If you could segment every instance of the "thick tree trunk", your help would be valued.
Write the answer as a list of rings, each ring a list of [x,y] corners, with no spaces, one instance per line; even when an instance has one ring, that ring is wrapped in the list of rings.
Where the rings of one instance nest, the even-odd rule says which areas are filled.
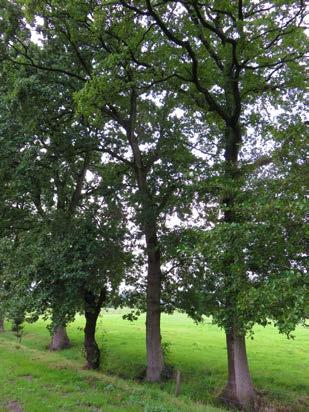
[[[63,326],[58,326],[54,329],[51,342],[48,348],[52,351],[56,351],[64,349],[70,347],[70,341],[67,334],[66,328]]]
[[[146,240],[148,264],[147,287],[147,303],[146,326],[146,340],[147,360],[146,381],[155,382],[160,380],[163,367],[163,355],[161,345],[160,320],[161,310],[160,306],[161,284],[160,250],[157,235],[157,217],[158,209],[151,195],[151,190],[149,190],[147,179],[147,168],[144,163],[138,140],[135,134],[136,120],[136,114],[138,95],[132,87],[130,101],[130,118],[127,127],[127,135],[128,141],[131,147],[134,159],[134,166],[142,206],[141,221]]]
[[[233,330],[226,333],[228,364],[228,382],[220,398],[223,402],[232,407],[237,407],[249,411],[253,411],[254,409],[255,395],[256,397],[249,370],[246,349],[245,336],[236,334]]]
[[[86,366],[87,369],[99,369],[100,365],[100,350],[98,346],[95,338],[96,326],[98,317],[103,303],[106,299],[106,290],[103,288],[98,299],[93,293],[89,292],[85,292],[85,314],[86,322],[84,330],[84,345],[86,360],[87,361]]]
[[[4,332],[4,319],[2,318],[0,318],[0,333],[3,332]]]
[[[228,382],[220,397],[228,406],[241,408],[248,411],[254,411],[255,393],[250,374],[247,360],[245,336],[242,334],[238,334],[235,328],[232,327],[226,331],[227,352],[228,360]],[[227,126],[225,132],[225,175],[228,180],[235,182],[235,189],[239,181],[240,173],[238,166],[238,160],[239,152],[242,140],[241,132],[241,128],[238,120],[235,120],[233,126]],[[224,196],[223,202],[225,207],[224,216],[224,222],[229,223],[239,222],[239,217],[235,212],[235,207],[236,197],[235,193],[231,192]],[[237,102],[238,96],[232,83],[229,81],[226,85],[226,97],[227,111],[229,111],[232,117],[240,108],[237,109]],[[226,262],[226,290],[233,290],[234,275],[230,273],[229,268],[234,264],[234,259],[229,258]],[[232,311],[235,306],[237,299],[237,292],[232,292],[231,295],[226,297],[226,308],[227,312]],[[245,272],[240,276],[246,277]]]
[[[87,311],[85,312],[86,324],[84,330],[84,345],[87,364],[86,365],[86,369],[98,369],[100,365],[100,352],[99,348],[95,339],[96,324],[97,322],[98,314],[91,312]]]
[[[161,291],[161,279],[160,256],[160,252],[156,240],[156,236],[152,237],[146,236],[148,251],[148,268],[147,291],[147,303],[146,326],[146,338],[147,360],[146,381],[155,382],[160,380],[164,364],[161,343],[160,321],[161,315],[160,301]]]

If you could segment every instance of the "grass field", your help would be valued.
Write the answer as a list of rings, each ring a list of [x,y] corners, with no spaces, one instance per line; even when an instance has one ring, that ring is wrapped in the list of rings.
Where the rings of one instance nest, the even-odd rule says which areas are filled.
[[[161,412],[184,411],[220,411],[212,405],[226,378],[226,363],[225,340],[223,332],[208,322],[197,326],[183,314],[164,315],[162,321],[162,334],[168,362],[181,371],[182,380],[181,395],[175,399],[175,384],[173,380],[158,384],[139,383],[134,379],[141,374],[145,366],[144,317],[132,323],[122,319],[123,312],[112,310],[100,317],[97,335],[97,340],[102,350],[102,371],[98,373],[83,370],[82,331],[84,320],[80,317],[67,329],[72,343],[71,348],[60,353],[51,353],[46,350],[50,337],[43,320],[31,325],[26,323],[21,344],[10,331],[0,335],[0,410],[35,412],[52,411],[102,411],[106,412],[127,411]],[[248,353],[251,371],[256,388],[275,410],[305,411],[309,409],[309,358],[308,354],[309,342],[309,332],[300,326],[295,332],[296,340],[288,340],[272,327],[262,328],[258,326],[255,330],[255,340],[248,340]],[[17,409],[22,405],[23,409]]]

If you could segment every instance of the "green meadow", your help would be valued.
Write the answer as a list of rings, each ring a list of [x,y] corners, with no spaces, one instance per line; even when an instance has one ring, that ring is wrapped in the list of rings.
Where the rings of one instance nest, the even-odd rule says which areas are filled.
[[[33,324],[25,324],[21,341],[9,330],[10,324],[6,324],[6,332],[0,335],[0,411],[13,411],[40,412],[47,411],[100,411],[109,412],[123,411],[166,412],[223,411],[216,403],[216,397],[224,385],[226,378],[226,354],[224,332],[206,320],[204,324],[197,325],[184,314],[163,315],[162,324],[162,338],[167,364],[181,372],[180,396],[175,397],[175,380],[171,378],[160,384],[145,384],[141,378],[145,365],[145,318],[141,317],[132,323],[121,318],[124,312],[111,310],[102,314],[99,320],[97,331],[97,340],[102,352],[101,372],[91,372],[83,369],[83,317],[77,317],[74,323],[68,327],[68,333],[72,344],[71,348],[58,353],[52,353],[46,349],[50,339],[46,324],[41,320]],[[298,327],[293,340],[279,334],[274,327],[255,327],[254,339],[248,339],[248,355],[254,383],[263,400],[261,404],[270,405],[272,411],[309,411],[309,332],[303,327]]]

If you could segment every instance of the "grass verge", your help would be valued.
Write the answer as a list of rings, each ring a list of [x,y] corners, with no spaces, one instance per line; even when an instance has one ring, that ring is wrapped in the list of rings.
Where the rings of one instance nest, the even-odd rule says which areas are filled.
[[[20,380],[27,386],[18,391],[20,398],[14,395],[19,387],[9,384],[9,374],[4,374],[1,366],[1,383],[7,382],[11,390],[5,401],[19,399],[26,405],[22,397],[33,396],[31,389],[35,382],[35,373],[31,372],[33,361],[28,358],[27,351],[37,353],[38,361],[37,370],[45,369],[45,362],[49,367],[45,385],[62,385],[65,389],[64,397],[58,399],[58,403],[65,402],[63,407],[48,401],[52,408],[45,410],[83,411],[94,410],[91,405],[87,410],[85,405],[97,398],[101,399],[97,410],[112,411],[172,411],[219,410],[206,405],[212,404],[226,382],[226,351],[225,338],[222,331],[208,322],[202,325],[195,325],[189,318],[182,314],[166,315],[162,316],[162,332],[167,361],[180,371],[182,376],[181,395],[178,399],[174,397],[175,389],[175,381],[168,381],[158,385],[138,384],[132,380],[141,373],[145,366],[145,317],[131,323],[122,319],[123,311],[111,310],[100,317],[97,333],[97,340],[102,352],[102,372],[93,375],[100,380],[94,394],[92,384],[86,384],[84,377],[90,372],[80,371],[84,363],[82,347],[84,319],[80,317],[67,329],[72,343],[72,348],[57,354],[45,351],[50,339],[45,323],[41,320],[32,325],[26,324],[21,349],[16,349],[17,341],[12,333],[7,332],[0,339],[1,360],[12,359],[5,367],[7,371],[15,371],[14,358],[19,356],[21,364],[29,359],[24,371],[18,373],[26,377],[30,375],[32,380]],[[306,348],[309,347],[309,331],[302,327],[296,328],[296,340],[288,340],[277,332],[274,327],[255,327],[255,340],[248,340],[248,356],[254,383],[258,391],[263,395],[265,403],[272,405],[272,410],[291,411],[309,411],[309,361]],[[76,390],[81,397],[75,401],[83,403],[80,409],[71,409],[80,407],[74,401]],[[14,350],[7,358],[5,351]],[[41,405],[39,409],[24,409],[30,411],[43,410]],[[86,385],[83,390],[79,390],[80,385]],[[42,392],[41,400],[46,398]],[[118,404],[117,398],[123,396]],[[112,393],[106,394],[110,388]]]
[[[188,412],[219,412],[220,410],[211,406],[199,405],[193,402],[173,397],[155,387],[151,388],[143,386],[131,381],[125,381],[119,378],[105,375],[101,373],[83,370],[78,362],[67,359],[55,352],[42,351],[28,347],[22,344],[13,343],[8,333],[1,335],[0,342],[0,357],[1,361],[0,376],[0,410],[17,412],[21,411],[30,412],[54,411],[77,412],[99,411],[110,412],[173,412],[177,411]]]

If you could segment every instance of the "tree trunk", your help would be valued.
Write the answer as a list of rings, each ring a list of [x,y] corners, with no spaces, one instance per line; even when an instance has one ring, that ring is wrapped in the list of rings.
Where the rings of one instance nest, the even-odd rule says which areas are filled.
[[[66,328],[63,326],[58,326],[54,329],[51,342],[48,348],[52,351],[56,351],[64,349],[70,347],[70,341],[67,334]]]
[[[87,363],[86,366],[87,369],[98,369],[100,365],[100,352],[99,348],[95,339],[95,334],[96,326],[98,315],[91,312],[85,312],[86,323],[84,331],[84,345]]]
[[[4,332],[4,319],[2,318],[0,318],[0,333],[3,332]]]
[[[239,151],[242,143],[241,128],[239,121],[239,116],[241,108],[238,85],[234,80],[229,77],[232,72],[230,66],[227,67],[228,77],[225,86],[226,110],[231,119],[231,123],[226,124],[225,135],[225,176],[228,182],[233,182],[235,192],[231,191],[224,194],[223,198],[224,212],[224,221],[227,223],[234,223],[240,220],[235,211],[235,204],[237,197],[237,187],[239,184],[240,172],[238,166],[238,161]],[[226,330],[227,353],[228,359],[228,382],[220,398],[225,403],[230,406],[244,409],[250,411],[254,410],[255,393],[249,370],[246,350],[245,335],[237,333],[236,329],[232,326],[230,329]],[[230,270],[234,262],[233,258],[228,257],[225,262],[226,272],[225,277],[226,291],[230,290],[226,297],[226,309],[227,313],[233,313],[237,300],[237,292],[234,291],[234,282],[236,280]],[[246,280],[246,272],[241,275]],[[234,238],[231,242],[238,241]],[[233,325],[233,320],[232,318],[230,324]]]
[[[160,302],[161,290],[161,279],[160,252],[155,231],[151,234],[146,235],[146,239],[148,252],[148,267],[147,290],[147,303],[146,326],[146,338],[147,360],[146,380],[152,382],[160,381],[162,371],[164,364],[161,342],[160,322],[161,314]]]
[[[103,289],[100,294],[99,298],[97,300],[95,295],[90,292],[86,292],[85,297],[85,314],[86,322],[84,330],[84,345],[86,360],[87,361],[86,366],[87,369],[99,369],[100,365],[100,350],[97,344],[95,337],[96,327],[97,321],[102,305],[106,298],[106,291],[107,290]]]
[[[138,95],[132,87],[130,101],[130,118],[127,127],[127,135],[128,141],[131,147],[134,159],[134,166],[142,206],[141,222],[146,239],[148,265],[147,284],[147,302],[146,325],[146,340],[147,360],[146,381],[155,382],[160,380],[163,367],[163,355],[161,345],[160,320],[161,314],[160,300],[161,290],[161,283],[160,250],[157,235],[157,217],[158,209],[150,193],[147,180],[147,168],[144,163],[138,140],[135,134],[137,105]]]
[[[226,333],[228,364],[228,382],[223,392],[220,396],[220,399],[226,404],[231,407],[237,407],[249,411],[253,411],[254,409],[255,393],[250,374],[247,359],[245,337],[244,335],[238,335],[232,330]]]

